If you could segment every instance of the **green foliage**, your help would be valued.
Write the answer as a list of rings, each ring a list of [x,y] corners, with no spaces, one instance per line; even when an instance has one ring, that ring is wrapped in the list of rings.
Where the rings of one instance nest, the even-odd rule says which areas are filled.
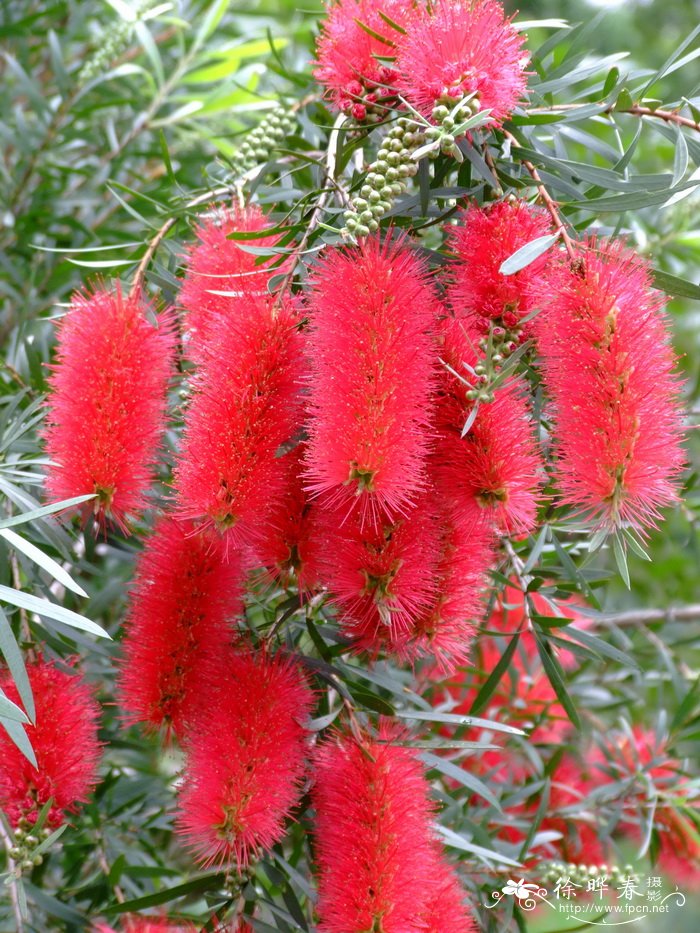
[[[24,909],[26,931],[85,930],[94,919],[162,906],[201,925],[235,908],[257,906],[255,930],[313,930],[313,897],[303,823],[292,827],[287,840],[240,880],[215,871],[196,872],[173,833],[172,785],[181,762],[179,753],[120,725],[114,705],[114,660],[137,544],[112,532],[99,539],[54,517],[67,503],[42,505],[42,454],[39,434],[54,325],[72,291],[94,274],[132,280],[159,230],[163,234],[146,272],[146,286],[166,304],[174,301],[183,250],[202,205],[254,196],[283,233],[282,252],[292,254],[298,281],[322,246],[339,242],[349,203],[361,209],[364,169],[377,155],[380,134],[349,128],[325,107],[310,76],[312,37],[320,9],[300,11],[290,1],[234,4],[226,0],[129,4],[120,0],[7,0],[0,8],[0,64],[5,92],[0,100],[0,330],[5,348],[0,383],[0,648],[28,715],[0,695],[0,722],[30,759],[32,754],[23,726],[34,714],[23,658],[38,641],[49,655],[76,655],[104,701],[102,782],[84,812],[61,837],[41,843],[42,860],[0,899],[0,930],[14,930]],[[459,159],[420,160],[404,188],[376,217],[414,231],[433,265],[444,263],[438,231],[464,197],[489,198],[505,190],[533,194],[533,170],[574,232],[595,224],[602,234],[623,234],[657,266],[656,286],[667,292],[687,387],[685,400],[694,424],[700,410],[698,311],[700,141],[698,88],[689,85],[700,49],[683,4],[627,8],[604,26],[585,9],[581,25],[534,25],[528,28],[533,59],[530,103],[517,111],[503,133],[481,137],[481,147],[458,142]],[[700,744],[698,557],[698,443],[693,433],[684,501],[644,552],[630,536],[589,540],[562,510],[550,507],[537,537],[508,543],[494,578],[494,596],[514,575],[525,591],[542,664],[566,716],[587,736],[601,735],[620,722],[656,729],[677,758],[695,758]],[[269,633],[302,656],[322,687],[315,725],[318,732],[341,718],[348,704],[361,722],[387,715],[409,724],[408,741],[421,751],[441,805],[441,828],[476,902],[486,903],[508,871],[522,874],[528,852],[543,840],[539,825],[549,801],[547,754],[508,722],[480,719],[496,690],[512,679],[519,634],[489,633],[485,614],[483,637],[496,638],[502,657],[493,670],[469,675],[479,689],[469,717],[456,716],[409,672],[384,661],[370,668],[346,656],[331,614],[321,599],[301,606],[295,594],[273,587],[255,592],[247,605],[246,622],[258,638]],[[507,740],[536,764],[537,781],[487,784],[470,772],[470,759]],[[534,611],[534,593],[556,608],[573,593],[586,602],[593,630]],[[534,824],[516,817],[526,842],[508,842],[513,810],[534,794],[541,801]],[[501,269],[511,275],[553,245],[546,236],[517,251]],[[525,919],[505,911],[480,914],[488,930],[525,929]],[[522,20],[561,15],[561,3],[522,4]],[[568,673],[556,658],[562,646],[575,654],[579,667]],[[653,826],[640,818],[644,850],[654,850]],[[614,800],[598,803],[612,826],[619,817]],[[291,277],[278,275],[269,287],[289,287]],[[634,43],[632,58],[618,52]]]

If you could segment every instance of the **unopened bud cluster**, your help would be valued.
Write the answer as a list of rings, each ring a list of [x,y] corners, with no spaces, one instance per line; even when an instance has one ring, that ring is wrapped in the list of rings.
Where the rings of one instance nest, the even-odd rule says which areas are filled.
[[[291,132],[295,124],[295,119],[293,115],[281,107],[277,107],[254,129],[249,132],[236,154],[235,159],[238,167],[244,172],[268,161],[273,150],[278,147]]]
[[[583,886],[588,884],[588,882],[597,878],[604,879],[606,884],[615,886],[622,883],[626,880],[639,881],[632,865],[628,864],[622,867],[614,865],[603,864],[599,865],[592,865],[569,863],[561,861],[550,861],[543,866],[543,881],[550,883],[556,883],[563,879],[568,879],[571,883]]]
[[[430,158],[437,158],[440,152],[447,155],[453,155],[457,154],[457,148],[455,130],[459,136],[459,126],[479,112],[480,106],[477,98],[473,96],[464,98],[461,102],[446,88],[432,109],[432,125],[425,132],[426,139],[437,143],[436,147],[430,154]]]
[[[478,345],[484,356],[473,368],[475,377],[473,387],[467,391],[466,395],[469,400],[487,403],[494,401],[494,395],[491,385],[502,366],[523,341],[524,337],[522,328],[518,326],[507,328],[500,325],[493,325],[491,329],[490,338],[484,337],[480,339]]]
[[[120,20],[117,24],[112,23],[109,27],[101,33],[98,40],[99,46],[80,71],[77,84],[82,85],[88,82],[108,68],[115,59],[127,48],[131,41],[135,26],[143,16],[146,13],[156,5],[156,0],[140,0],[132,6],[134,16],[133,20]]]
[[[26,818],[21,818],[15,831],[13,844],[9,850],[9,855],[15,864],[15,874],[20,875],[25,872],[29,872],[43,863],[43,855],[33,852],[43,840],[49,837],[52,831],[46,826],[38,832]]]
[[[385,138],[375,160],[371,165],[358,195],[353,198],[350,209],[346,211],[344,234],[356,237],[364,237],[377,230],[380,218],[391,209],[394,200],[406,190],[408,179],[417,174],[417,164],[413,157],[413,151],[425,142],[424,134],[408,118],[402,117],[395,124]]]

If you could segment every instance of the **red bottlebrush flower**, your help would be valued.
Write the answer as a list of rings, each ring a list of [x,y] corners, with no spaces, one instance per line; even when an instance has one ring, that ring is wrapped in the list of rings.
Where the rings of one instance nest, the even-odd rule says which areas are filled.
[[[202,705],[187,734],[187,758],[179,799],[180,808],[179,829],[195,852],[197,860],[205,866],[218,865],[245,868],[251,859],[280,840],[284,834],[284,823],[301,795],[300,783],[304,773],[306,744],[304,722],[313,707],[313,694],[298,667],[288,659],[240,646],[229,653],[225,666],[217,661],[214,678],[202,676]]]
[[[335,500],[345,503],[347,511],[357,501],[362,513],[377,521],[379,515],[394,516],[405,513],[425,483],[424,463],[429,441],[426,421],[429,417],[434,355],[430,335],[435,306],[424,266],[404,244],[385,244],[373,237],[355,249],[331,250],[314,273],[309,304],[313,323],[310,344],[311,373],[309,384],[311,421],[308,449],[309,488],[316,493],[330,493]]]
[[[417,933],[424,928],[420,919],[428,905],[430,872],[435,861],[430,825],[433,808],[429,799],[429,786],[415,752],[411,749],[367,738],[361,748],[353,738],[340,735],[318,747],[315,759],[316,781],[312,794],[316,810],[315,832],[319,895],[317,908],[320,919],[318,933],[354,933],[380,929],[385,933]]]
[[[126,917],[120,927],[122,933],[193,933],[199,928],[195,924],[187,921],[179,921],[155,917],[140,917],[135,915]],[[118,931],[106,924],[98,923],[94,927],[95,933],[118,933]]]
[[[518,582],[514,578],[511,585],[506,587],[496,601],[492,612],[484,627],[489,631],[479,639],[479,648],[482,666],[486,672],[494,669],[504,650],[495,642],[494,633],[513,635],[519,632],[518,647],[513,657],[513,664],[516,668],[527,672],[537,663],[538,653],[536,638],[531,626],[527,622],[525,596]],[[555,612],[551,601],[539,592],[532,592],[527,595],[532,611],[541,616],[554,618],[560,616],[569,619],[579,629],[590,628],[591,620],[580,613],[582,603],[577,596],[555,601],[560,613]],[[564,669],[572,669],[577,666],[576,655],[560,647],[557,651],[557,659]],[[567,640],[567,627],[557,629],[558,638]]]
[[[434,598],[429,608],[416,619],[408,636],[395,645],[394,649],[401,657],[411,660],[429,656],[434,657],[441,673],[449,673],[459,665],[469,663],[475,629],[474,620],[480,613],[487,572],[494,562],[493,535],[489,524],[476,506],[469,513],[464,507],[459,511],[442,505],[438,520],[440,535],[438,556],[435,566]],[[438,483],[437,496],[443,495],[446,491]]]
[[[551,776],[550,796],[547,814],[539,827],[543,831],[555,831],[561,833],[561,838],[551,844],[556,847],[558,857],[565,862],[574,864],[599,865],[604,864],[609,856],[609,844],[602,836],[596,809],[583,809],[583,802],[592,790],[600,785],[600,781],[588,764],[572,754],[566,753],[560,759]],[[532,806],[532,813],[536,812],[536,805]]]
[[[345,518],[341,509],[332,507],[322,500],[314,515],[310,563],[320,582],[330,590],[330,600],[337,608],[341,628],[353,641],[355,650],[375,655],[382,651],[410,662],[433,655],[444,672],[467,660],[474,631],[472,620],[479,610],[485,574],[493,560],[492,532],[477,510],[459,515],[441,505],[438,494],[431,490],[423,495],[409,514],[395,521],[364,525],[356,512]]]
[[[535,319],[546,387],[553,401],[558,480],[563,501],[609,530],[628,523],[642,533],[658,521],[661,509],[677,499],[677,477],[684,463],[681,441],[683,434],[679,389],[661,293],[651,289],[650,269],[646,262],[619,243],[591,241],[581,247],[579,261],[556,277],[552,276],[547,287],[551,297],[546,311]]]
[[[240,242],[227,237],[234,232],[260,232],[260,237],[245,242],[243,246],[272,247],[278,243],[280,235],[266,235],[271,225],[262,211],[255,204],[241,208],[219,209],[211,213],[195,230],[199,242],[190,248],[187,255],[186,272],[179,296],[179,304],[186,311],[185,323],[190,336],[188,347],[190,355],[198,361],[205,351],[217,318],[222,316],[228,319],[236,315],[240,306],[246,315],[248,308],[245,297],[252,294],[266,295],[268,279],[272,273],[271,266],[278,257],[263,261],[256,255],[243,249]],[[214,292],[229,292],[225,296]]]
[[[340,111],[347,113],[359,122],[374,111],[380,119],[384,110],[374,108],[378,101],[391,100],[394,94],[393,87],[398,75],[392,64],[380,61],[379,57],[391,57],[400,33],[382,17],[381,13],[403,29],[414,14],[413,2],[408,0],[339,0],[329,6],[327,19],[323,22],[321,33],[317,41],[317,59],[314,76],[326,89],[327,96]],[[372,31],[373,36],[363,25]]]
[[[269,518],[268,534],[255,546],[256,559],[267,568],[272,577],[286,586],[294,579],[301,592],[311,589],[314,581],[308,574],[309,549],[313,546],[309,539],[311,524],[310,507],[304,488],[303,466],[304,444],[298,444],[293,450],[285,454],[282,459],[285,473],[284,495],[275,503],[275,507]]]
[[[508,534],[526,534],[535,530],[544,468],[533,429],[523,381],[514,377],[494,391],[493,401],[480,404],[468,432],[463,436],[464,427],[473,415],[473,403],[466,396],[469,387],[452,373],[468,378],[464,363],[473,368],[479,358],[467,322],[447,318],[442,324],[441,357],[453,370],[445,372],[442,382],[442,396],[436,413],[440,437],[436,457],[444,491],[456,508],[471,511],[476,501],[500,532]]]
[[[505,17],[502,4],[493,0],[438,0],[419,16],[411,19],[405,35],[397,42],[396,67],[400,73],[397,86],[401,94],[426,117],[431,118],[434,105],[445,102],[454,105],[464,96],[475,94],[481,111],[490,110],[490,126],[500,126],[525,94],[527,55],[524,49],[524,38]]]
[[[46,450],[53,463],[47,471],[46,486],[49,495],[56,500],[96,493],[95,512],[103,517],[107,514],[122,527],[127,516],[145,508],[158,446],[164,428],[167,386],[171,374],[175,339],[171,315],[161,315],[157,328],[146,318],[147,307],[140,298],[124,297],[118,285],[115,290],[74,295],[71,308],[58,325],[57,357],[49,382],[51,390],[47,403],[49,424],[45,432]]]
[[[179,515],[217,525],[221,531],[228,529],[235,545],[250,545],[265,534],[269,517],[285,489],[285,470],[277,451],[299,429],[299,386],[302,376],[302,349],[297,316],[287,304],[276,308],[272,301],[248,295],[234,319],[222,319],[211,339],[207,361],[193,381],[193,397],[186,412],[184,438],[175,473]]]
[[[510,331],[521,326],[521,321],[536,309],[539,281],[552,259],[545,253],[520,271],[508,276],[499,272],[502,263],[526,244],[551,232],[551,224],[546,214],[529,206],[525,201],[501,201],[485,208],[472,204],[461,216],[461,225],[449,228],[449,245],[456,259],[450,268],[449,300],[457,319],[467,318],[480,336],[488,332],[490,323]]]
[[[164,726],[182,738],[186,720],[191,713],[201,685],[200,669],[230,642],[232,635],[231,619],[241,610],[240,586],[242,575],[238,554],[229,553],[221,536],[215,531],[198,529],[190,523],[164,518],[159,521],[139,560],[127,619],[119,681],[119,694],[129,722],[144,722],[151,730]]]
[[[65,815],[77,812],[79,804],[84,803],[98,781],[97,770],[101,753],[97,733],[100,710],[91,687],[76,675],[59,670],[53,663],[39,660],[27,665],[27,672],[34,699],[36,715],[35,725],[24,726],[35,754],[38,767],[34,767],[17,748],[4,730],[0,730],[0,806],[14,827],[23,818],[34,824],[42,808],[49,800],[53,800],[47,819],[48,826],[55,828],[64,821]],[[18,692],[11,677],[5,672],[0,680],[0,687],[10,700],[21,706]]]
[[[434,867],[429,878],[424,881],[428,890],[428,899],[420,919],[418,929],[423,933],[477,933],[476,922],[466,906],[463,892],[456,872],[448,863],[440,850],[436,847],[434,859]]]

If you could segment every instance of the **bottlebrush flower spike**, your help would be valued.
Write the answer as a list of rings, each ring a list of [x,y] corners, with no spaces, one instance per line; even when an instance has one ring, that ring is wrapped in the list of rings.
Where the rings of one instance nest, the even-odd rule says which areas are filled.
[[[437,509],[430,498],[425,495],[407,516],[394,522],[386,520],[377,524],[362,523],[358,512],[346,517],[344,510],[322,498],[314,512],[311,532],[314,574],[330,591],[331,602],[337,607],[341,626],[345,634],[354,639],[356,648],[375,654],[380,650],[399,646],[409,638],[417,620],[430,612],[438,597],[436,568],[440,555],[440,532]]]
[[[551,224],[546,214],[520,200],[498,202],[486,208],[473,204],[460,215],[461,224],[449,228],[449,246],[456,260],[450,267],[449,301],[457,319],[466,318],[479,336],[488,332],[490,324],[511,331],[522,326],[522,320],[536,310],[541,278],[552,259],[546,252],[521,270],[510,275],[504,275],[499,271],[503,262],[528,243],[551,232]]]
[[[403,29],[415,11],[411,0],[339,0],[328,7],[328,15],[323,24],[316,48],[318,59],[315,63],[314,77],[325,86],[327,96],[339,110],[350,115],[357,121],[364,121],[369,114],[377,119],[381,119],[394,94],[393,87],[398,75],[392,64],[378,59],[393,56],[400,33],[383,18],[382,14]]]
[[[388,245],[372,237],[357,248],[330,250],[312,275],[309,305],[312,321],[309,388],[311,421],[309,428],[308,461],[309,488],[315,493],[330,493],[335,501],[344,503],[348,512],[356,502],[364,517],[373,521],[406,513],[425,482],[425,458],[429,444],[428,426],[434,355],[430,334],[436,303],[427,281],[426,269],[403,242]]]
[[[275,508],[270,516],[267,534],[256,546],[256,559],[267,568],[272,577],[287,587],[294,581],[301,592],[308,590],[314,584],[308,573],[309,550],[312,546],[309,538],[311,525],[310,506],[304,487],[303,467],[304,445],[299,443],[294,449],[283,456],[282,460],[285,476],[284,494],[276,503]]]
[[[138,513],[147,505],[147,496],[166,415],[166,391],[173,367],[175,340],[172,315],[160,315],[157,327],[146,318],[147,305],[139,298],[123,296],[118,284],[114,289],[74,295],[71,308],[58,325],[57,357],[49,381],[51,389],[47,403],[46,451],[52,463],[47,472],[46,487],[49,497],[59,500],[95,493],[94,511],[102,520],[106,515],[124,528],[127,515]]]
[[[553,401],[558,482],[563,501],[608,530],[628,524],[643,533],[660,519],[660,510],[677,499],[678,475],[685,462],[681,444],[683,432],[679,391],[662,295],[651,289],[650,269],[646,262],[620,243],[591,240],[581,247],[578,264],[551,277],[546,287],[551,296],[546,311],[535,320],[546,387]]]
[[[280,235],[266,233],[272,226],[260,208],[252,204],[242,208],[216,209],[196,229],[198,242],[188,250],[186,262],[186,272],[179,295],[179,304],[185,311],[185,325],[189,333],[188,353],[199,362],[209,339],[218,316],[229,318],[235,315],[242,304],[244,315],[247,309],[246,296],[251,294],[266,295],[268,280],[272,274],[271,265],[278,260],[277,256],[265,260],[241,247],[274,247],[279,241]],[[260,237],[242,243],[228,237],[233,233],[260,233]],[[229,292],[225,296],[214,292]]]
[[[490,126],[500,126],[525,94],[527,55],[524,49],[524,38],[505,17],[502,4],[493,0],[438,0],[410,21],[405,34],[396,45],[396,68],[401,73],[396,85],[402,96],[426,117],[431,118],[435,106],[443,103],[452,107],[464,97],[474,95],[481,111],[490,110]]]
[[[459,665],[469,663],[475,630],[474,620],[481,612],[487,573],[494,561],[493,536],[490,523],[475,504],[470,513],[463,505],[459,511],[443,503],[439,512],[438,522],[440,535],[438,557],[434,570],[435,578],[434,597],[431,606],[417,617],[409,634],[392,645],[394,652],[404,659],[412,661],[431,656],[435,658],[439,671],[443,674],[451,672]],[[445,495],[445,489],[438,484],[437,497]]]
[[[434,856],[434,866],[429,877],[425,882],[428,892],[428,899],[420,919],[418,929],[423,933],[479,933],[473,916],[465,905],[465,898],[457,875],[436,845]]]
[[[179,799],[179,828],[201,864],[225,866],[242,870],[263,850],[267,850],[284,836],[284,823],[301,795],[300,783],[305,769],[306,734],[304,724],[313,707],[313,695],[300,669],[289,659],[239,646],[229,654],[225,667],[218,659],[211,676],[201,675],[202,704],[186,736],[187,757]]]
[[[463,436],[464,428],[473,413],[473,402],[467,398],[468,385],[452,373],[457,373],[468,381],[470,377],[464,363],[473,369],[479,358],[474,342],[477,336],[467,320],[445,319],[441,324],[441,358],[452,369],[444,371],[436,418],[439,435],[435,457],[445,494],[457,509],[470,512],[476,502],[498,531],[507,534],[527,534],[535,530],[544,472],[542,459],[535,437],[523,380],[514,377],[494,391],[492,401],[480,404],[468,432]]]
[[[41,659],[27,665],[27,672],[34,699],[36,715],[35,725],[25,725],[25,731],[35,753],[38,767],[34,767],[13,743],[4,729],[0,730],[0,806],[14,828],[23,817],[31,824],[35,823],[42,808],[49,800],[53,800],[47,819],[47,825],[54,829],[63,822],[67,814],[75,813],[97,784],[100,749],[97,732],[100,709],[91,687],[78,676],[61,670],[52,663]],[[12,702],[22,705],[12,677],[5,671],[0,680],[0,687]]]
[[[319,895],[317,908],[320,919],[318,933],[358,933],[379,929],[384,933],[417,933],[424,928],[421,919],[428,902],[430,873],[434,866],[434,843],[430,827],[433,808],[429,799],[429,786],[415,752],[408,748],[390,744],[386,733],[377,741],[366,738],[361,748],[354,738],[340,734],[318,747],[315,757],[316,782],[312,794],[316,811],[315,832]]]
[[[198,928],[195,924],[187,921],[181,921],[171,920],[167,918],[152,917],[126,916],[120,927],[122,933],[194,933]],[[104,923],[97,923],[94,927],[94,933],[119,933],[119,931]]]
[[[151,729],[165,728],[167,734],[172,730],[182,739],[187,718],[192,712],[201,684],[201,667],[223,650],[233,637],[232,620],[242,609],[240,592],[242,575],[239,556],[228,549],[220,535],[209,529],[199,529],[189,522],[179,522],[167,517],[159,521],[139,560],[127,618],[120,665],[119,694],[128,722],[143,722]]]
[[[299,386],[303,375],[303,355],[301,338],[297,331],[298,318],[289,305],[275,307],[271,299],[247,295],[234,319],[222,319],[211,339],[206,361],[193,382],[193,397],[186,412],[184,438],[174,474],[179,515],[212,524],[227,532],[234,545],[250,545],[265,535],[269,517],[285,490],[285,469],[277,450],[294,436],[300,420]]]

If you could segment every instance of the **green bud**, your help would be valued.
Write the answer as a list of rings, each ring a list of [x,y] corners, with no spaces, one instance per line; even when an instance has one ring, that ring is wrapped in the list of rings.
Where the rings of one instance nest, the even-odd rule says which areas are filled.
[[[374,171],[370,171],[366,177],[366,181],[371,187],[380,189],[385,184],[385,180],[383,176],[378,173]]]
[[[434,120],[439,121],[443,121],[449,114],[449,110],[446,106],[439,104],[433,108],[432,116]]]
[[[22,870],[29,871],[33,870],[34,864],[31,859],[24,859],[21,863]]]
[[[360,193],[362,197],[367,198],[371,195],[374,189],[368,184],[364,184],[360,189]]]
[[[442,135],[441,128],[432,126],[425,131],[425,135],[428,139],[432,140],[439,139]]]
[[[401,154],[391,151],[393,152],[388,153],[386,160],[390,166],[396,167],[401,163],[402,159]]]
[[[405,144],[403,140],[392,140],[390,144],[390,148],[393,152],[398,153],[402,152],[405,147]]]
[[[393,191],[391,186],[386,185],[381,188],[379,193],[384,200],[391,200],[393,196]]]
[[[391,151],[387,148],[381,148],[377,154],[377,161],[383,160],[387,160],[387,159]]]
[[[404,178],[409,177],[411,173],[410,170],[410,165],[404,164],[400,164],[397,169],[400,177]]]
[[[368,207],[368,201],[363,198],[355,198],[353,201],[353,207],[358,213],[364,210]]]
[[[15,838],[19,841],[23,840],[26,836],[26,832],[21,826],[17,826],[19,827],[15,830]]]
[[[10,847],[9,853],[10,857],[15,861],[20,860],[24,855],[24,850],[16,846]]]
[[[390,182],[395,182],[399,177],[399,173],[396,168],[387,167],[384,173],[386,178]]]
[[[392,204],[391,202],[386,200],[382,200],[378,206],[382,208],[382,211],[385,213],[392,209]]]
[[[373,213],[368,210],[360,212],[359,217],[360,221],[365,224],[369,224],[369,220],[370,221],[374,219]]]
[[[354,231],[357,226],[358,222],[356,215],[353,213],[348,213],[345,217],[345,226],[350,232]]]
[[[32,835],[28,835],[25,841],[27,846],[34,847],[38,845],[39,841],[37,837]]]
[[[361,237],[368,236],[370,232],[369,227],[364,225],[358,225],[356,232],[356,237]]]
[[[452,130],[455,125],[455,121],[451,116],[446,116],[442,121],[442,125],[443,129],[448,130]]]
[[[379,229],[379,224],[377,220],[373,219],[369,221],[368,222],[367,226],[370,232],[374,232]]]
[[[32,861],[34,866],[38,867],[39,866],[43,863],[43,859],[42,855],[38,854],[33,857]]]
[[[381,175],[386,175],[387,171],[389,170],[389,166],[387,162],[383,160],[378,160],[373,164],[373,168],[375,172]]]
[[[377,203],[381,201],[381,195],[379,191],[372,190],[368,199],[370,203]]]
[[[399,196],[399,195],[403,193],[404,189],[404,185],[398,182],[394,182],[391,186],[392,192],[395,198]]]

